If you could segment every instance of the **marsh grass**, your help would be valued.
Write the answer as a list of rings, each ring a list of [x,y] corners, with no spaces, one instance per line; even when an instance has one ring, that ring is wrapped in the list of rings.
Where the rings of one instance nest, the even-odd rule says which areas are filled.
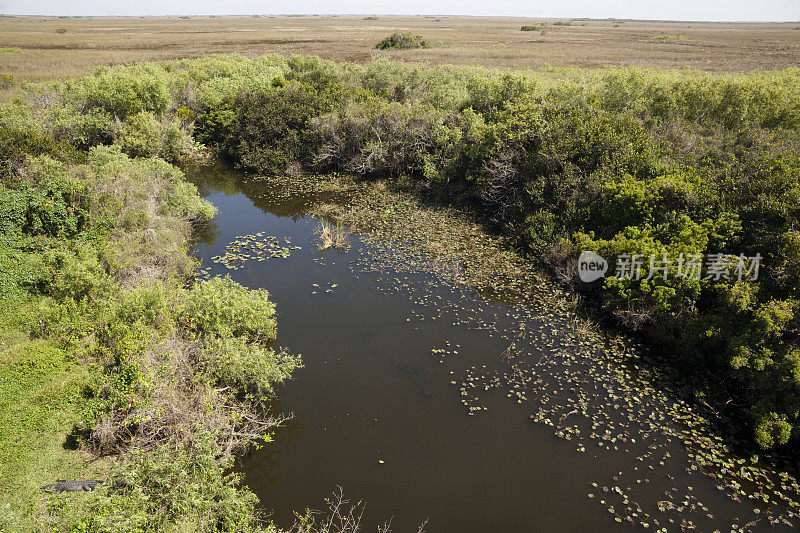
[[[545,36],[520,30],[520,19],[493,17],[451,17],[439,18],[381,16],[379,21],[363,20],[363,16],[254,18],[244,17],[192,17],[189,21],[171,17],[124,18],[120,17],[85,18],[62,20],[52,17],[9,17],[0,19],[0,46],[20,52],[0,54],[0,71],[12,74],[19,82],[68,77],[90,73],[95,66],[126,63],[135,61],[201,57],[206,55],[236,53],[250,57],[271,53],[318,55],[327,59],[365,62],[379,55],[415,62],[521,68],[570,67],[594,67],[625,65],[677,68],[687,67],[716,72],[739,72],[796,66],[800,32],[794,30],[797,24],[690,24],[674,22],[625,22],[587,21],[585,26],[556,26],[541,19],[524,21],[528,25],[548,30]],[[373,45],[394,31],[420,33],[432,43],[443,39],[448,46],[409,50],[374,50]],[[654,35],[684,35],[691,40],[692,47],[683,46],[677,56],[667,42],[651,39]],[[507,45],[502,55],[486,44],[503,40]],[[65,35],[54,33],[59,26],[70,30]]]
[[[340,223],[334,225],[324,221],[322,221],[316,231],[319,241],[318,248],[322,250],[333,248],[340,250],[345,250],[349,248],[349,233],[345,227]]]

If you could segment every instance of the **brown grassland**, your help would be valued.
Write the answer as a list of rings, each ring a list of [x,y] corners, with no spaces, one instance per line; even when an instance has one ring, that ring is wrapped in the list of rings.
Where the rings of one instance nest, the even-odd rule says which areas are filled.
[[[550,66],[600,67],[612,65],[630,65],[669,68],[687,67],[716,72],[738,72],[784,68],[800,64],[800,23],[740,23],[656,22],[510,18],[379,16],[377,20],[364,20],[364,16],[305,16],[79,17],[44,17],[0,15],[0,73],[12,75],[18,82],[69,77],[88,73],[95,65],[109,65],[135,61],[200,57],[215,53],[236,53],[251,57],[269,53],[317,55],[329,59],[363,62],[380,54],[407,61],[527,68]],[[375,42],[396,31],[412,31],[441,44],[428,49],[380,51],[374,49]],[[538,25],[547,22],[539,31],[519,31],[522,25]]]

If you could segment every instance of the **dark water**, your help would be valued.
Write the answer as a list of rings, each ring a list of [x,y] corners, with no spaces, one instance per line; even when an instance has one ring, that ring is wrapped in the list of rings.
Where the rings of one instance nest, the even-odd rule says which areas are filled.
[[[629,528],[610,519],[604,505],[586,498],[590,481],[605,479],[633,465],[634,457],[594,450],[576,454],[575,445],[554,436],[551,427],[529,423],[530,410],[509,401],[500,391],[490,391],[484,400],[488,410],[471,417],[461,402],[456,382],[470,365],[495,365],[509,342],[488,331],[454,326],[450,308],[434,312],[432,308],[471,306],[473,314],[503,327],[511,307],[438,285],[432,276],[393,273],[390,267],[374,271],[362,267],[368,244],[352,235],[350,251],[319,250],[316,246],[317,219],[301,214],[309,200],[303,197],[275,200],[272,192],[217,167],[193,171],[192,177],[208,200],[220,209],[213,225],[205,229],[195,252],[215,274],[226,274],[250,288],[267,288],[278,309],[279,344],[303,356],[305,366],[279,392],[280,408],[294,413],[294,418],[275,434],[275,441],[243,458],[241,466],[247,481],[280,526],[290,526],[296,511],[324,507],[324,499],[341,486],[347,499],[366,502],[365,531],[391,519],[393,532],[414,531],[425,520],[430,532],[541,531],[615,531]],[[248,263],[235,272],[208,261],[239,235],[263,232],[302,246],[287,258]],[[701,476],[694,476],[694,491],[719,514],[734,513],[736,506]],[[430,352],[448,342],[459,351],[442,362]],[[679,446],[673,448],[677,472],[685,468],[685,458]],[[668,480],[654,481],[646,490],[664,490]]]

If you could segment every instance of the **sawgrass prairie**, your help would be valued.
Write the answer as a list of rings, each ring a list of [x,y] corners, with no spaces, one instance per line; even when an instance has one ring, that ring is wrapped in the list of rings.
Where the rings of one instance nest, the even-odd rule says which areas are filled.
[[[768,23],[653,22],[601,20],[407,16],[379,16],[365,21],[365,16],[262,16],[122,17],[58,17],[4,16],[0,17],[0,73],[13,76],[17,82],[68,77],[89,73],[95,65],[111,65],[135,61],[200,57],[215,53],[224,54],[236,53],[251,57],[269,53],[318,55],[328,59],[364,62],[380,54],[405,61],[519,68],[564,67],[597,68],[616,64],[665,68],[691,68],[717,72],[745,72],[796,66],[800,60],[800,22]],[[435,44],[429,49],[378,51],[373,46],[387,34],[411,30]],[[521,31],[522,25],[537,26],[535,31]]]

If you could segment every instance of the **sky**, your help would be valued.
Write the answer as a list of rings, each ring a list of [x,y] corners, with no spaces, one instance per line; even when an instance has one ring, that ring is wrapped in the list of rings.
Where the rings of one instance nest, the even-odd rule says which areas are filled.
[[[382,3],[365,0],[296,0],[290,1],[216,0],[0,0],[0,14],[56,15],[122,15],[129,16],[154,15],[317,14],[411,14],[516,16],[523,17],[572,17],[731,21],[800,21],[800,0],[521,0],[398,0]]]

